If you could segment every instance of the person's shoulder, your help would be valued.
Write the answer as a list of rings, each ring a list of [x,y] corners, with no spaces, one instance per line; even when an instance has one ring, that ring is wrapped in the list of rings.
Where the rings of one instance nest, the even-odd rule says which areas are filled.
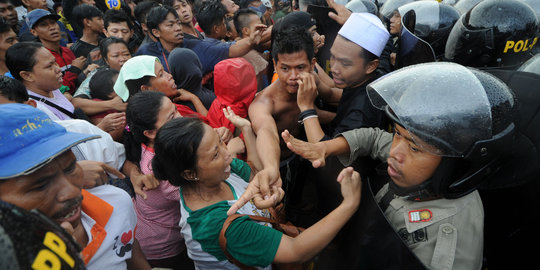
[[[140,45],[135,55],[141,55],[150,54],[154,52],[158,49],[157,47],[157,43],[152,41]]]

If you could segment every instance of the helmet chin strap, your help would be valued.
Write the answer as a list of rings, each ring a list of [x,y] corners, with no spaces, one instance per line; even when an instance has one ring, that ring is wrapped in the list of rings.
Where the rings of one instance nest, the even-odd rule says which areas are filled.
[[[420,184],[410,187],[401,187],[395,184],[393,180],[389,178],[389,189],[393,191],[397,195],[403,197],[408,200],[417,201],[427,201],[444,197],[443,190],[453,177],[456,160],[455,158],[443,157],[439,165],[432,176]]]

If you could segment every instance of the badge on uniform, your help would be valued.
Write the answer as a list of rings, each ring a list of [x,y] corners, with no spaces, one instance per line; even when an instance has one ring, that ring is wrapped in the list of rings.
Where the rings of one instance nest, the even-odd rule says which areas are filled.
[[[414,222],[412,223],[421,222],[426,222],[431,220],[432,218],[432,212],[428,209],[423,209],[421,210],[413,210],[408,212],[409,218],[409,222]]]

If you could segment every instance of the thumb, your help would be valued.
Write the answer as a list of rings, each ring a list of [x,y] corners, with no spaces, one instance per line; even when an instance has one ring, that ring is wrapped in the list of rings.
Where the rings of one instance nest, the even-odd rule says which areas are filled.
[[[338,16],[337,15],[337,14],[333,12],[329,12],[328,15],[330,18],[336,20]]]

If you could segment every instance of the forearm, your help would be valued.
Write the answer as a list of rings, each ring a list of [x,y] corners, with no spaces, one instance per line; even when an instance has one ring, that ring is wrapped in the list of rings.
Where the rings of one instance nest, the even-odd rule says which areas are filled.
[[[251,128],[251,126],[245,126],[241,128],[243,136],[247,154],[247,160],[255,167],[251,169],[254,169],[255,171],[259,171],[263,169],[263,166],[256,149],[256,137]]]
[[[368,156],[374,159],[385,161],[388,157],[393,138],[392,134],[378,128],[361,128],[352,130],[342,133],[341,136],[336,138],[341,138],[347,142],[347,145],[350,145],[350,154],[346,155],[347,152],[335,153],[342,164],[346,166],[351,163],[360,156]]]
[[[207,116],[208,112],[206,108],[199,98],[196,96],[194,96],[194,97],[191,101],[193,104],[195,108],[198,113],[204,116]]]
[[[342,202],[338,207],[325,217],[307,229],[295,238],[292,238],[284,235],[282,239],[274,260],[274,262],[278,263],[301,262],[306,261],[313,257],[323,249],[336,235],[339,231],[355,212],[358,208],[358,204]]]
[[[257,152],[260,153],[264,153],[260,158],[263,168],[264,169],[268,169],[277,172],[279,171],[280,150],[279,143],[279,139],[277,133],[277,129],[274,133],[273,130],[265,129],[261,129],[257,134],[256,144]]]
[[[248,38],[243,38],[234,44],[229,47],[229,57],[231,58],[244,56],[246,54],[252,49],[252,45],[250,39]]]
[[[128,160],[126,160],[122,169],[122,171],[125,175],[131,179],[137,176],[143,175],[142,174],[140,170],[136,164]]]
[[[325,135],[320,125],[318,117],[314,117],[303,120],[303,123],[307,138],[309,143],[316,143],[320,141],[324,136]]]
[[[91,115],[107,111],[113,109],[110,105],[110,102],[106,101],[99,101],[82,98],[76,97],[74,97],[72,101],[73,104],[75,108],[79,108],[85,112],[86,114]]]
[[[144,270],[151,269],[150,265],[146,259],[144,254],[139,244],[137,239],[135,239],[133,245],[132,257],[128,260],[126,261],[127,263],[127,268],[130,270]]]

